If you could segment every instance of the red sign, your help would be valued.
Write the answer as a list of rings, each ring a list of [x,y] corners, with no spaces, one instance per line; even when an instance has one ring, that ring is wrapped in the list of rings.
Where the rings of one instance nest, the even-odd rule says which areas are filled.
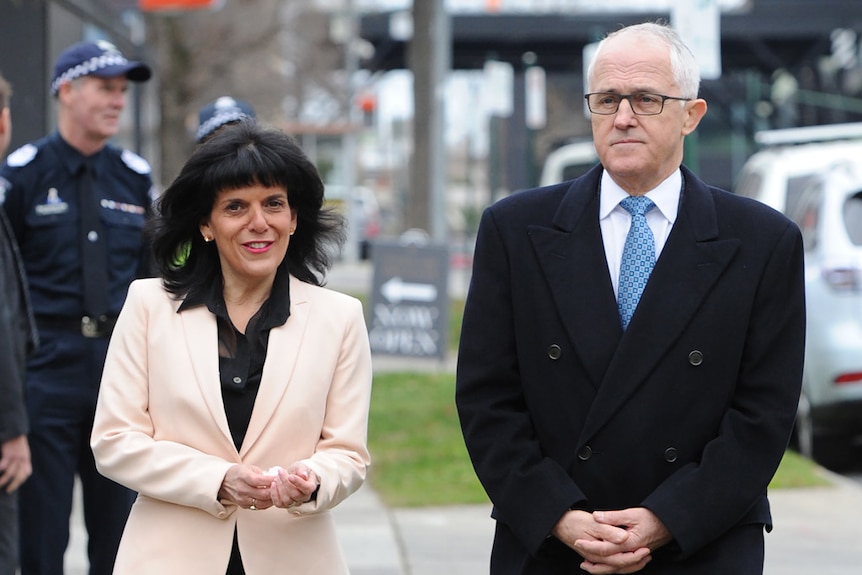
[[[224,0],[138,0],[138,7],[143,12],[179,12],[191,10],[206,9],[214,9],[218,8],[222,5]]]

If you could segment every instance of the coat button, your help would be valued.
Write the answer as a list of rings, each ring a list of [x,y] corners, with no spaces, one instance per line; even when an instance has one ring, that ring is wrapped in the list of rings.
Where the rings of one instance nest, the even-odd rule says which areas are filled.
[[[697,350],[693,350],[688,356],[689,363],[693,366],[698,366],[702,364],[704,358],[702,352]]]
[[[590,446],[586,445],[580,449],[578,453],[578,458],[583,461],[586,461],[590,459],[592,455],[592,451]]]
[[[548,349],[547,353],[549,358],[553,360],[558,360],[561,356],[561,347],[556,344],[552,344]]]
[[[676,461],[678,457],[678,453],[676,448],[670,447],[664,451],[664,457],[667,462],[672,463]]]

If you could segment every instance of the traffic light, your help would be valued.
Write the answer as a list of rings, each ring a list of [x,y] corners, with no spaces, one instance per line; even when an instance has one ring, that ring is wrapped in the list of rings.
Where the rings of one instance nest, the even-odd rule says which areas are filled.
[[[363,125],[366,127],[370,127],[374,125],[375,116],[374,116],[377,104],[376,95],[371,92],[362,92],[357,97],[357,104],[362,114]]]

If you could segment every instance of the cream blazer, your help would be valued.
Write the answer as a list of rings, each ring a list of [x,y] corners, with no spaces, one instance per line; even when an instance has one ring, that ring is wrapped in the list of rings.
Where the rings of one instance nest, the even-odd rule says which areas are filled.
[[[245,439],[239,452],[233,447],[220,388],[216,318],[203,306],[176,313],[179,305],[154,277],[133,282],[111,339],[101,384],[91,442],[99,472],[139,493],[124,531],[114,572],[118,574],[189,575],[224,575],[228,563],[235,527],[247,575],[297,573],[340,574],[348,571],[338,543],[330,510],[362,485],[370,459],[366,443],[372,375],[370,348],[360,301],[348,296],[290,278],[290,316],[285,325],[272,329],[260,387]],[[243,462],[267,469],[275,465],[285,466],[300,459],[316,472],[322,482],[316,500],[289,510],[275,508],[253,511],[216,499],[223,477],[230,466]]]

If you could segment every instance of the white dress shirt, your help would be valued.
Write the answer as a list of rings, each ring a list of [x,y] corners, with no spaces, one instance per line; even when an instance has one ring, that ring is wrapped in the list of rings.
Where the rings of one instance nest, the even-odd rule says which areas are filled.
[[[615,295],[617,294],[619,279],[619,271],[624,243],[631,224],[631,215],[618,204],[628,195],[604,170],[600,185],[600,225],[608,267]],[[654,236],[656,261],[659,257],[677,216],[682,183],[682,174],[678,169],[655,188],[647,192],[646,196],[650,198],[657,207],[646,213],[647,222]]]

